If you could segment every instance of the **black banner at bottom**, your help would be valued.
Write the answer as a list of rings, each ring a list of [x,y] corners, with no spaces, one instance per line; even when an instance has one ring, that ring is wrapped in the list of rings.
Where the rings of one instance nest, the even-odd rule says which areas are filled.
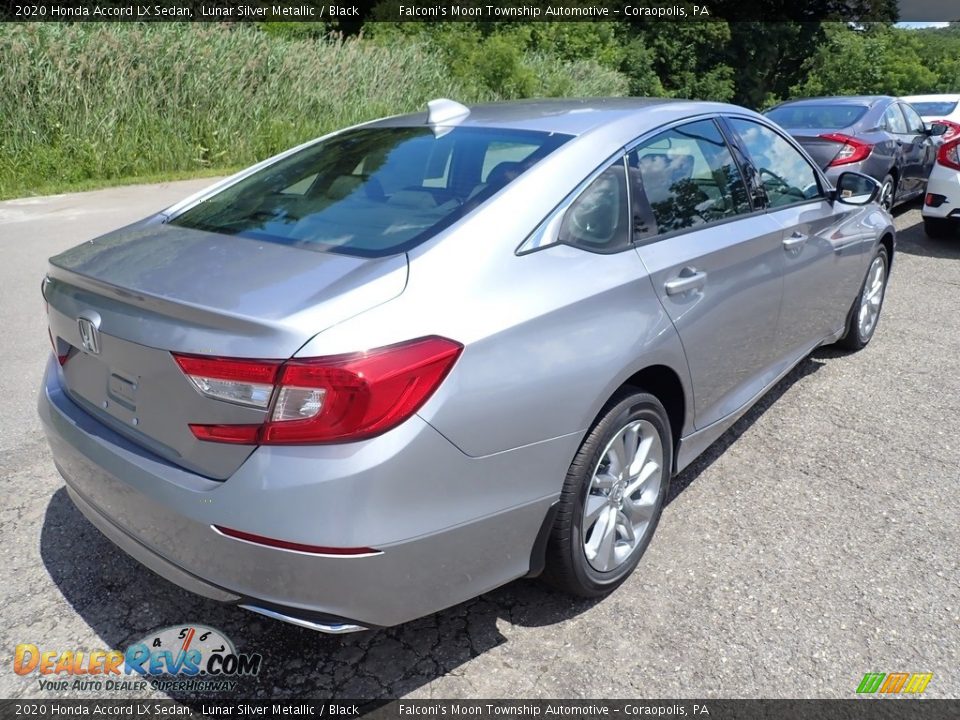
[[[652,718],[688,718],[725,720],[960,720],[960,700],[884,699],[857,698],[848,700],[473,700],[395,700],[391,701],[345,700],[330,701],[308,700],[265,701],[261,700],[187,700],[180,702],[169,700],[66,699],[0,700],[0,720],[16,718],[55,719],[84,717],[117,720],[157,718],[314,718],[329,720],[363,717],[373,720],[393,720],[475,718],[482,720],[511,720],[542,717],[547,720],[621,718],[628,720],[648,720]]]

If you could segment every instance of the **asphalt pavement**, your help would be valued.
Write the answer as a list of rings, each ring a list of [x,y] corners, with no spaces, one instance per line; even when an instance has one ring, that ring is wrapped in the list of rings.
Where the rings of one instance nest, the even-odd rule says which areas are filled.
[[[13,672],[14,646],[30,642],[47,651],[119,649],[161,627],[197,623],[224,630],[240,651],[264,655],[261,674],[238,682],[236,697],[477,697],[488,698],[851,697],[865,672],[933,672],[926,697],[960,697],[960,278],[960,238],[933,242],[924,236],[915,207],[897,213],[898,251],[877,335],[865,352],[849,355],[823,348],[804,361],[677,480],[657,534],[634,576],[613,595],[599,602],[572,600],[531,581],[519,581],[464,604],[401,627],[341,637],[319,635],[191,595],[157,577],[117,550],[72,507],[47,451],[34,408],[43,366],[50,351],[39,288],[48,256],[156,211],[210,182],[204,180],[0,202],[0,397],[0,476],[4,485],[0,524],[0,698],[85,696],[83,690],[41,691],[36,673],[21,677]],[[153,688],[137,696],[167,697]]]

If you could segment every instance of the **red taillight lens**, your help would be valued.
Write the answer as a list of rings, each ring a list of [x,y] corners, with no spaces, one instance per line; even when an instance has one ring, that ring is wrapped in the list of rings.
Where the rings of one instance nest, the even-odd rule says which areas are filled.
[[[174,354],[174,359],[199,392],[211,398],[248,406],[264,409],[269,406],[277,373],[282,363],[280,360],[251,360]]]
[[[280,379],[281,390],[270,419],[264,427],[261,439],[264,444],[306,443],[361,439],[385,432],[410,417],[438,387],[463,349],[460,344],[437,336],[354,355],[290,361],[282,369]],[[280,402],[288,392],[304,397],[302,420],[297,417],[297,401],[290,407]],[[309,390],[319,390],[319,402],[309,394]]]
[[[195,436],[205,441],[250,444],[312,444],[353,441],[378,435],[397,426],[415,413],[439,386],[462,351],[462,344],[441,337],[427,337],[362,353],[278,362],[175,356],[177,362],[200,392],[216,399],[269,408],[268,418],[262,426],[238,425],[189,425]]]
[[[861,141],[841,133],[829,133],[820,135],[821,138],[842,144],[842,146],[833,160],[829,163],[828,167],[831,167],[853,163],[861,161],[867,158],[873,150],[873,145]]]
[[[257,444],[262,425],[252,424],[226,424],[214,425],[190,424],[189,426],[194,436],[201,440],[213,442],[236,444]]]
[[[960,146],[960,137],[940,145],[937,154],[937,163],[951,169],[960,170],[960,155],[958,155],[958,146]]]
[[[202,376],[231,381],[241,381],[258,383],[273,384],[277,372],[283,361],[279,360],[251,360],[190,355],[174,354],[174,359],[185,374],[192,376]]]

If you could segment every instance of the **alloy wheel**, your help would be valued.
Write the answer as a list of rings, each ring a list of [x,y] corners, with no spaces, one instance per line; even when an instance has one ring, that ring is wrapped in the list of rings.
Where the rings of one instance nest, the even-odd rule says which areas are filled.
[[[664,475],[663,445],[656,427],[648,420],[635,420],[620,429],[607,444],[594,470],[585,500],[581,533],[584,553],[592,569],[601,572],[613,571],[629,559],[638,546],[643,542],[655,513]]]
[[[893,206],[893,183],[888,180],[881,187],[879,197],[879,203],[884,210],[891,211]]]
[[[878,255],[871,263],[862,295],[858,318],[858,326],[861,338],[865,340],[870,338],[876,326],[885,289],[886,264],[883,257]]]

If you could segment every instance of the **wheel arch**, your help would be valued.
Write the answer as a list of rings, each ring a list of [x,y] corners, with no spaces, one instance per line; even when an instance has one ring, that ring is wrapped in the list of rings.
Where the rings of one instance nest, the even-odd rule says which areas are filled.
[[[879,242],[887,251],[888,275],[892,268],[895,251],[895,239],[894,232],[890,227],[882,234]]]
[[[674,461],[687,417],[688,408],[685,389],[679,374],[669,366],[657,364],[645,367],[631,375],[616,391],[629,387],[640,389],[657,397],[664,406],[670,423],[674,452]]]

